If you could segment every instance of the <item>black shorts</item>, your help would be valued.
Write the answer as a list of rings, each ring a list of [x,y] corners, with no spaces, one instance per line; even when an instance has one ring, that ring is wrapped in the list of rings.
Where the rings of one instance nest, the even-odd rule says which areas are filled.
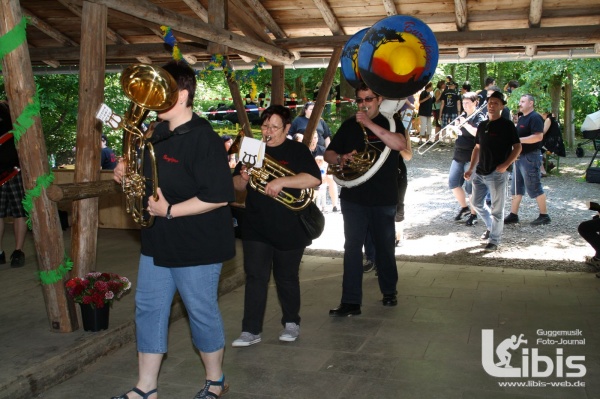
[[[22,202],[24,197],[24,192],[21,171],[16,176],[12,178],[0,187],[0,218],[10,217],[17,218],[26,217]]]

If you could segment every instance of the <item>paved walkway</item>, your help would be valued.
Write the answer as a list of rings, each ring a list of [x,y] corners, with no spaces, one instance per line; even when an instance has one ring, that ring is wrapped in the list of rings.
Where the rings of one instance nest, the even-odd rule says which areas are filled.
[[[328,317],[328,309],[339,303],[342,270],[341,259],[306,255],[302,265],[302,329],[300,338],[294,343],[278,342],[280,312],[273,286],[270,290],[262,343],[247,348],[231,348],[230,343],[240,334],[243,300],[243,287],[221,296],[220,302],[227,336],[224,370],[231,387],[225,398],[422,398],[600,398],[600,333],[599,280],[590,273],[569,273],[439,264],[399,262],[399,305],[393,308],[382,307],[375,273],[365,274],[363,312],[361,316],[340,319]],[[100,345],[120,346],[119,340],[131,326],[133,314],[133,295],[126,296],[111,309],[110,329],[106,332],[61,334],[49,332],[41,291],[34,278],[32,261],[33,246],[29,239],[26,252],[29,256],[26,267],[19,269],[0,266],[4,289],[0,294],[3,306],[0,312],[0,398],[32,398],[9,392],[18,384],[44,383],[45,373],[64,369],[67,374],[79,355]],[[105,399],[127,390],[136,382],[137,363],[134,343],[124,343],[122,348],[100,357],[92,364],[81,368],[81,373],[63,381],[36,397],[50,399],[70,397]],[[170,349],[160,375],[160,398],[192,398],[200,386],[203,373],[199,358],[193,349],[186,320],[180,318],[170,329]],[[133,232],[100,230],[98,267],[135,278],[138,245]],[[494,339],[486,353],[497,363],[492,351],[506,339],[523,333],[527,343],[512,352],[510,365],[533,377],[507,378],[488,376],[482,365],[482,333],[484,329],[493,331]],[[542,385],[557,382],[574,387],[507,387],[499,385],[506,382]],[[546,334],[563,331],[581,335],[558,337],[570,340],[567,344],[551,343]],[[582,376],[565,377],[565,373],[577,373],[579,364],[586,368]],[[10,236],[4,248],[11,248]]]

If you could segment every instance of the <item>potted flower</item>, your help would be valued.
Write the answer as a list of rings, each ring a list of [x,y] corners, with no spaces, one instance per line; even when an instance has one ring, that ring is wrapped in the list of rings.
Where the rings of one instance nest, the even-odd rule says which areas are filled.
[[[67,293],[75,302],[80,304],[81,308],[84,330],[89,331],[97,331],[108,328],[108,319],[110,306],[114,299],[120,299],[131,287],[131,283],[126,277],[122,277],[114,273],[89,272],[83,277],[74,277],[67,281],[66,285]]]

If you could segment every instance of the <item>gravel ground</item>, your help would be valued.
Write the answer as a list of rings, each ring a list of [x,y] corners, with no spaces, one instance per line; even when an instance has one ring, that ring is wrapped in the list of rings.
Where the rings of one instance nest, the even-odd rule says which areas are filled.
[[[583,181],[582,177],[593,153],[591,147],[586,149],[586,156],[578,159],[572,150],[565,158],[561,158],[559,171],[554,170],[541,181],[547,196],[548,211],[553,221],[549,225],[533,227],[528,224],[537,217],[539,212],[536,201],[528,197],[523,198],[519,213],[520,223],[505,226],[502,241],[498,251],[491,253],[483,253],[484,242],[478,237],[485,231],[485,225],[481,220],[472,228],[453,220],[460,207],[447,186],[448,171],[453,152],[453,146],[436,147],[424,155],[415,154],[412,160],[408,162],[409,187],[405,200],[406,208],[406,219],[404,223],[405,242],[396,250],[397,260],[464,265],[493,266],[527,269],[591,272],[592,268],[583,263],[584,256],[593,254],[592,248],[578,235],[577,227],[580,222],[591,218],[594,213],[586,208],[586,200],[600,201],[600,185]],[[306,253],[333,256],[340,256],[343,252],[343,226],[341,213],[327,212],[326,217],[327,222],[324,234],[307,249]],[[510,197],[506,202],[505,215],[510,211]]]

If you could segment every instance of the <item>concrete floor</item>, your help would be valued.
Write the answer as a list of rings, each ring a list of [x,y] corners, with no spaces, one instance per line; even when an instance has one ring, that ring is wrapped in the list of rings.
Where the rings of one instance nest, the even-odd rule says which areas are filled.
[[[224,398],[307,398],[320,397],[343,398],[367,397],[372,398],[600,398],[600,334],[599,281],[592,273],[569,273],[487,267],[399,262],[399,305],[393,308],[383,308],[375,274],[365,274],[363,312],[360,316],[340,319],[328,317],[328,310],[338,304],[341,292],[342,262],[340,258],[305,256],[301,267],[302,309],[301,337],[294,343],[278,342],[280,312],[273,286],[270,290],[262,343],[246,348],[231,348],[231,342],[240,334],[244,287],[221,296],[220,302],[227,338],[224,368],[230,391]],[[1,292],[0,329],[0,398],[108,398],[126,391],[134,385],[138,374],[135,344],[124,341],[121,348],[99,357],[93,364],[79,366],[81,372],[36,396],[19,394],[19,385],[52,383],[44,380],[45,374],[75,363],[78,355],[98,345],[120,346],[119,338],[132,328],[133,295],[127,296],[113,306],[109,330],[98,333],[78,331],[67,335],[49,332],[42,295],[34,274],[35,267],[28,256],[28,264],[19,270],[0,265],[5,289]],[[200,361],[192,346],[186,319],[180,319],[171,325],[169,354],[164,362],[159,381],[160,398],[192,398],[199,389],[204,375]],[[547,364],[562,366],[563,374],[577,371],[574,365],[581,364],[586,368],[581,377],[557,377],[556,369],[547,376],[512,378],[494,377],[486,373],[482,365],[482,329],[494,330],[493,349],[510,336],[523,334],[528,342],[512,353],[511,367],[529,370],[529,375],[546,370]],[[134,279],[139,248],[134,232],[100,230],[98,265]],[[541,342],[548,332],[578,330],[586,343],[554,344]],[[502,387],[505,382],[545,385],[555,381],[579,387]],[[34,252],[30,241],[25,254]],[[11,248],[10,237],[4,248]]]

